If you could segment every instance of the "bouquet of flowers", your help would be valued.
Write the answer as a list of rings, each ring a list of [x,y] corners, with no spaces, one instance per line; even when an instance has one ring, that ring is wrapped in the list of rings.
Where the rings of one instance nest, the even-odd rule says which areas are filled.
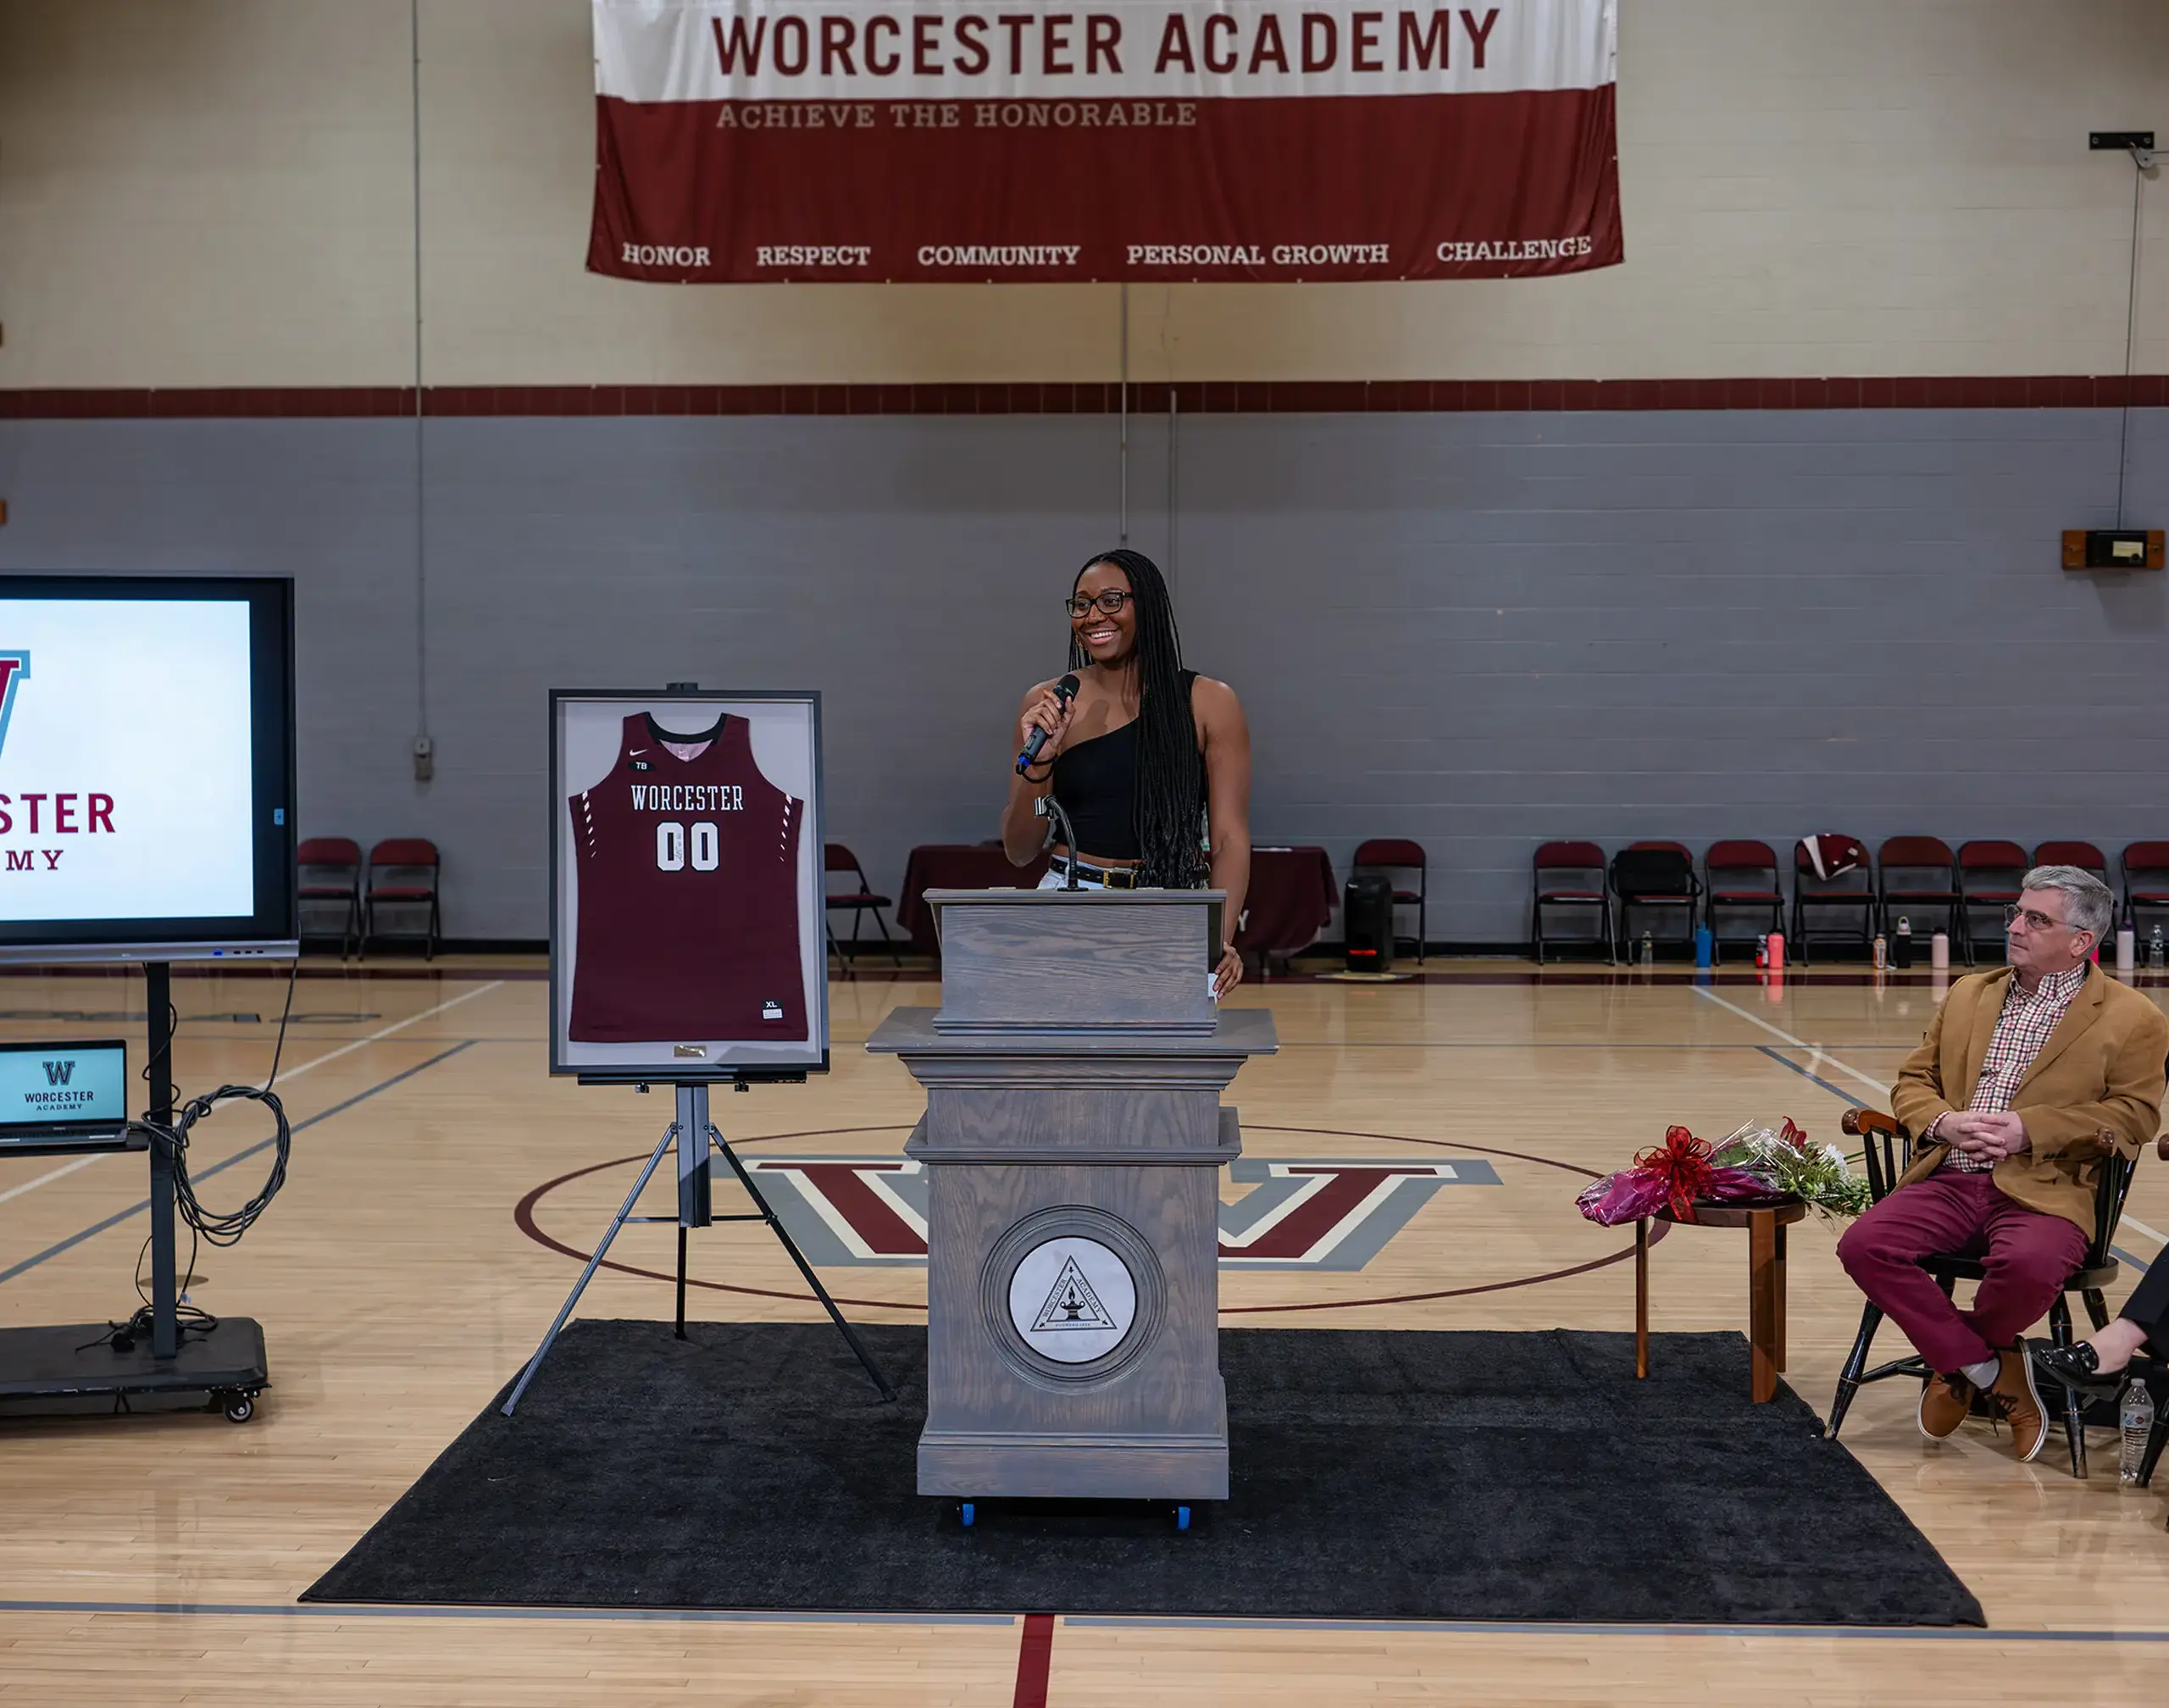
[[[1594,1183],[1578,1195],[1577,1205],[1586,1217],[1607,1227],[1668,1210],[1678,1221],[1693,1222],[1696,1204],[1764,1208],[1794,1201],[1805,1202],[1828,1217],[1857,1215],[1868,1206],[1867,1183],[1850,1172],[1843,1153],[1836,1145],[1811,1146],[1805,1132],[1788,1118],[1775,1126],[1751,1120],[1713,1145],[1678,1124],[1668,1128],[1664,1144],[1639,1151],[1629,1167]]]
[[[1784,1195],[1798,1199],[1829,1219],[1859,1216],[1871,1206],[1867,1179],[1850,1172],[1844,1151],[1836,1145],[1811,1145],[1805,1132],[1788,1118],[1773,1128],[1763,1122],[1748,1122],[1719,1144],[1719,1157],[1756,1173]]]

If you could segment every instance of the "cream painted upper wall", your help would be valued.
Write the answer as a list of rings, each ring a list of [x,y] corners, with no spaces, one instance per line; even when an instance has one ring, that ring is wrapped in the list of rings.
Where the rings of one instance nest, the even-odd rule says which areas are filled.
[[[1619,95],[1627,264],[1565,280],[1361,286],[1140,286],[1131,291],[1131,371],[1138,378],[1652,377],[1774,374],[2098,373],[2122,370],[2133,169],[2126,158],[2087,152],[2094,126],[2169,128],[2169,0],[1623,0]],[[414,365],[413,132],[408,0],[0,0],[0,387],[394,385],[411,381]],[[1113,286],[649,286],[584,272],[593,140],[589,12],[583,0],[421,0],[424,376],[433,384],[1111,379],[1118,368],[1118,297]],[[2137,366],[2169,369],[2169,182],[2148,185]]]

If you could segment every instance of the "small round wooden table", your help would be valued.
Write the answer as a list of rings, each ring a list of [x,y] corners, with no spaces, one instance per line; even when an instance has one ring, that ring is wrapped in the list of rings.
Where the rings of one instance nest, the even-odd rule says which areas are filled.
[[[1774,1398],[1779,1372],[1785,1369],[1785,1289],[1786,1227],[1806,1217],[1808,1206],[1796,1200],[1761,1207],[1696,1204],[1694,1222],[1684,1222],[1666,1209],[1637,1221],[1635,1238],[1635,1372],[1638,1379],[1646,1379],[1649,1370],[1649,1224],[1651,1218],[1682,1226],[1748,1229],[1749,1238],[1749,1337],[1751,1356],[1751,1399],[1759,1405]]]

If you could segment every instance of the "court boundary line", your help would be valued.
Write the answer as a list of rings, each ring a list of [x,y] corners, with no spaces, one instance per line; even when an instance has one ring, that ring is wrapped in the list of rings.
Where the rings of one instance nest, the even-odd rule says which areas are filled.
[[[2169,1644],[2169,1628],[2111,1629],[2002,1629],[1989,1627],[1905,1627],[1666,1623],[1526,1621],[1256,1618],[1170,1616],[1063,1615],[1063,1623],[1084,1628],[1231,1629],[1366,1633],[1416,1631],[1442,1634],[1548,1634],[1565,1636],[1688,1637],[1864,1640],[1901,1640]]]
[[[1007,1627],[1026,1616],[1012,1614],[903,1614],[716,1609],[524,1607],[450,1604],[222,1603],[0,1599],[0,1614],[74,1613],[188,1616],[458,1619],[668,1622],[842,1623],[895,1625]]]
[[[1473,1635],[1499,1634],[1650,1638],[1700,1637],[1760,1639],[2169,1644],[2169,1628],[2046,1629],[1981,1627],[1874,1626],[1489,1620],[1351,1619],[1221,1616],[833,1612],[823,1611],[497,1606],[432,1604],[140,1601],[53,1599],[0,1599],[0,1614],[111,1614],[173,1616],[345,1618],[626,1622],[745,1623],[1008,1627],[1041,1619],[1080,1628],[1269,1630]]]

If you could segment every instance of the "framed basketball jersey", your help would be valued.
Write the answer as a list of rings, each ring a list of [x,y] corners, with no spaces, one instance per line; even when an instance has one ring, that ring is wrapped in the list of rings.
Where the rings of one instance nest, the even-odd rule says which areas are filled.
[[[552,758],[552,1071],[607,1080],[690,1082],[752,1070],[826,1069],[828,1051],[818,692],[727,692],[675,689],[661,692],[552,691],[551,702]]]

